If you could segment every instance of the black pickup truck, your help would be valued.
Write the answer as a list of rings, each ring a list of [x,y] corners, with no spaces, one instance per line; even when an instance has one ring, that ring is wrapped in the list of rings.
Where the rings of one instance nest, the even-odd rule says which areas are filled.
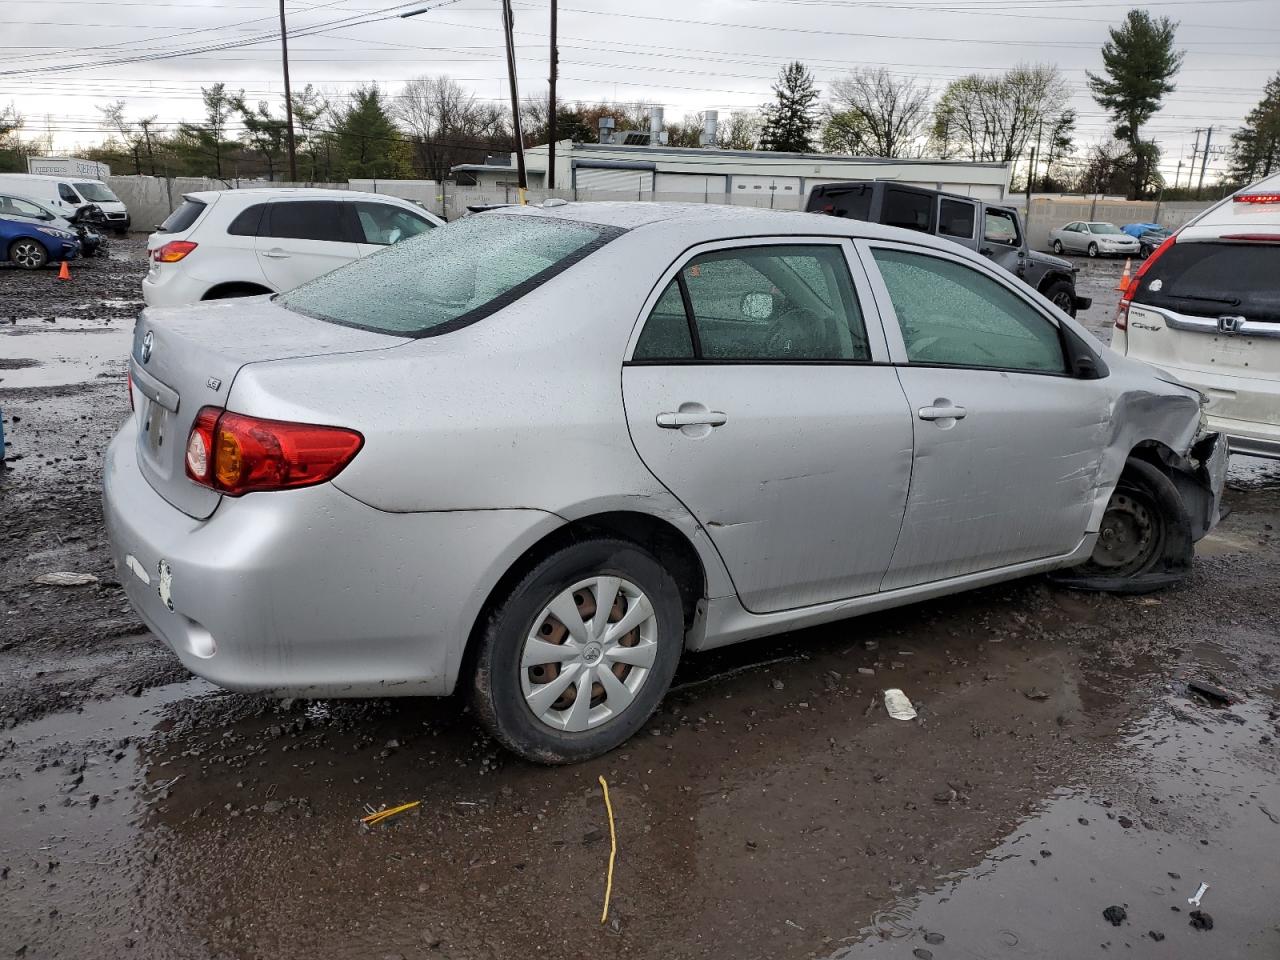
[[[1076,295],[1075,280],[1076,268],[1067,260],[1030,250],[1017,210],[977,199],[888,181],[851,181],[815,185],[809,194],[806,210],[929,233],[950,240],[982,254],[1021,279],[1071,316],[1090,307],[1092,299]]]

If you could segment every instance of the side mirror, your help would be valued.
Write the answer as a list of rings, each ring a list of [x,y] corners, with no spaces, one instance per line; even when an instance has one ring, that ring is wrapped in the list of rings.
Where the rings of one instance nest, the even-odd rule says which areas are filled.
[[[749,293],[744,295],[740,304],[740,315],[747,319],[758,321],[768,320],[772,317],[775,310],[775,299],[773,295],[768,293]]]

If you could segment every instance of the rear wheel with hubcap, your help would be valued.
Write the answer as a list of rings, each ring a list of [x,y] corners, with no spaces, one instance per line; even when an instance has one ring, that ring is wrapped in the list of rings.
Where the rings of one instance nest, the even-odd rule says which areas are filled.
[[[9,259],[19,268],[33,270],[44,266],[49,260],[48,254],[44,246],[37,241],[29,238],[20,238],[12,243],[9,249]]]
[[[670,685],[684,642],[684,623],[678,590],[670,575],[650,553],[626,541],[602,538],[573,544],[544,559],[493,608],[484,627],[474,678],[474,703],[479,718],[500,742],[525,758],[544,763],[568,763],[600,755],[630,738],[650,716]]]

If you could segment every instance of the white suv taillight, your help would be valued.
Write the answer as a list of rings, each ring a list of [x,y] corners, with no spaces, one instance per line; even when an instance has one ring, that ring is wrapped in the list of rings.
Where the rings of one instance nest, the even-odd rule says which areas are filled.
[[[169,242],[154,250],[151,255],[153,260],[158,263],[171,263],[180,261],[190,254],[197,248],[198,244],[190,241],[175,240]]]

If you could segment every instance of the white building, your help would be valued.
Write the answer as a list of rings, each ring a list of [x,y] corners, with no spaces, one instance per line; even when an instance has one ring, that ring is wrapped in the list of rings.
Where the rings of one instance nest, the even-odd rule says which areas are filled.
[[[562,142],[556,144],[556,194],[581,200],[604,199],[676,200],[738,203],[786,209],[802,209],[809,188],[814,184],[845,180],[891,180],[989,200],[1007,199],[1010,164],[937,159],[884,159],[816,154]],[[451,169],[461,188],[470,180],[478,192],[499,199],[513,200],[517,182],[514,154],[508,164],[462,164]],[[525,150],[528,186],[539,193],[546,189],[548,147],[544,145]]]

